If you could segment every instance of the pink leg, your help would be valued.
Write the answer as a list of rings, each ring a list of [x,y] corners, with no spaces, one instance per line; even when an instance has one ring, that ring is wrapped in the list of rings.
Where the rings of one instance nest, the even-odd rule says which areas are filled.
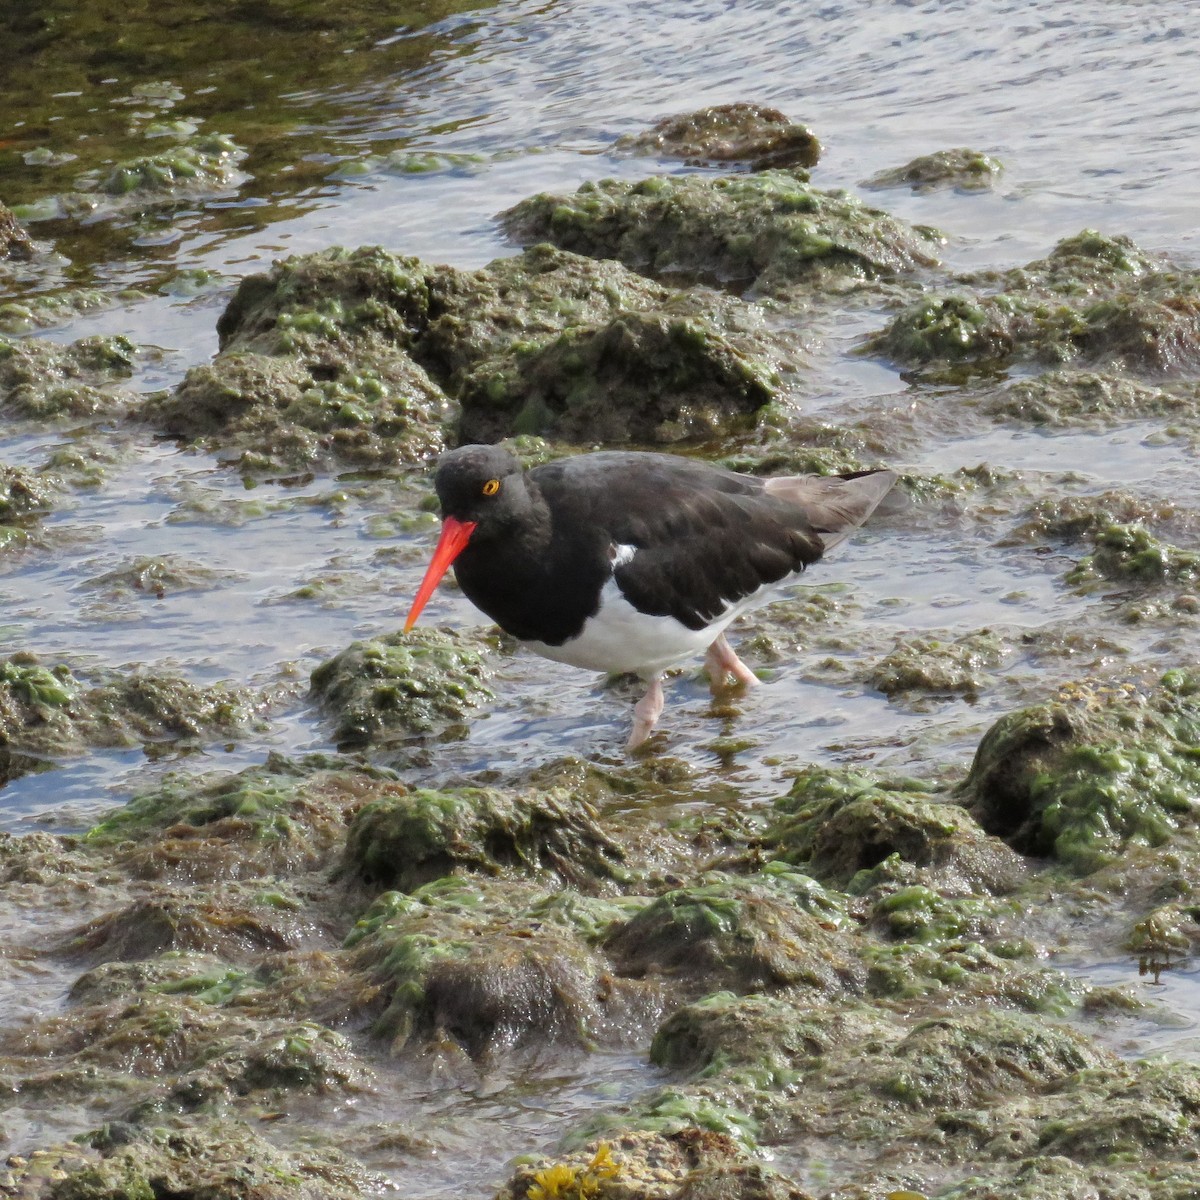
[[[641,745],[651,733],[664,708],[665,700],[661,675],[651,680],[647,692],[635,706],[634,710],[635,720],[626,748],[632,751]]]
[[[705,665],[709,675],[711,687],[714,693],[721,689],[727,676],[732,676],[735,683],[747,686],[754,686],[759,682],[758,678],[740,659],[728,644],[723,632],[709,647],[705,659]]]

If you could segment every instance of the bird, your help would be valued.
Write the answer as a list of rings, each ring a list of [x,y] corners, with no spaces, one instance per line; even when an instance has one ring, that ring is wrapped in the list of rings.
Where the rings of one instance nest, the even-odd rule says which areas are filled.
[[[840,475],[751,476],[690,457],[646,451],[596,451],[549,461],[526,470],[503,446],[473,444],[446,451],[437,461],[433,480],[442,515],[440,536],[403,628],[409,631],[451,565],[465,597],[504,630],[542,657],[595,671],[638,675],[649,687],[636,705],[627,750],[636,750],[650,736],[664,708],[663,673],[703,651],[713,693],[725,687],[753,686],[759,681],[729,645],[724,631],[738,616],[793,579],[861,526],[898,478],[891,470],[876,470]]]

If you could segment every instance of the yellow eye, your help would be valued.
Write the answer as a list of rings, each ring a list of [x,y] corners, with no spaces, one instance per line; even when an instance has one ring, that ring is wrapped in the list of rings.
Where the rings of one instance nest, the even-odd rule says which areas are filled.
[[[489,497],[497,494],[500,489],[500,480],[493,478],[485,482],[482,487],[482,494]]]

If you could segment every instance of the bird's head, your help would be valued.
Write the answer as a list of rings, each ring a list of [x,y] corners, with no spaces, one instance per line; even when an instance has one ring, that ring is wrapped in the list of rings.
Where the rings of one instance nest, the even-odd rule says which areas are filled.
[[[513,456],[499,447],[486,445],[467,445],[447,452],[439,458],[434,483],[441,507],[443,523],[439,541],[405,622],[404,631],[410,630],[445,573],[472,540],[485,541],[502,532],[529,504],[521,466]]]

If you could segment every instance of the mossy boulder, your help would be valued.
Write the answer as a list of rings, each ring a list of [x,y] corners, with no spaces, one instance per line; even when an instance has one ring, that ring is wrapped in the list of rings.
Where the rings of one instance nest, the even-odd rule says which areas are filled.
[[[996,837],[989,836],[963,807],[929,793],[917,782],[877,780],[855,772],[811,768],[798,776],[788,794],[776,803],[777,817],[764,835],[764,845],[781,858],[853,892],[873,886],[886,864],[895,875],[904,863],[915,869],[909,883],[923,879],[942,893],[971,896],[981,889],[998,895],[1013,890],[1024,873],[1020,857]]]
[[[338,248],[284,260],[267,273],[243,280],[218,323],[221,351],[210,364],[192,369],[173,393],[144,407],[143,416],[171,435],[211,448],[251,469],[275,470],[315,465],[379,466],[422,461],[445,446],[444,428],[454,412],[448,398],[408,353],[415,325],[424,320],[428,289],[418,263],[371,246],[354,251]]]
[[[119,847],[122,860],[144,878],[186,878],[193,881],[295,874],[330,864],[341,851],[350,814],[369,801],[401,786],[362,769],[353,770],[321,758],[296,761],[272,754],[264,765],[217,777],[169,776],[158,788],[137,795],[93,826],[83,840],[92,847]]]
[[[1200,689],[1191,675],[1181,671],[1167,674],[1158,689],[1147,694],[1108,685],[1069,688],[1058,700],[1024,709],[1001,718],[983,737],[959,797],[984,828],[1024,853],[1054,857],[1083,873],[1113,860],[1127,844],[1164,845],[1180,831],[1193,828],[1200,777],[1195,747],[1200,740]]]
[[[821,150],[819,141],[808,127],[791,121],[782,111],[768,106],[746,102],[733,102],[663,118],[648,130],[619,138],[612,147],[614,153],[684,160],[690,164],[745,163],[753,170],[781,167],[812,167],[818,161]]]
[[[420,629],[355,643],[312,672],[312,696],[334,721],[333,737],[341,746],[391,746],[424,735],[460,736],[471,711],[494,696],[486,681],[490,676],[489,643],[481,637],[431,629]]]
[[[619,264],[536,244],[518,256],[499,260],[471,273],[442,270],[430,278],[431,320],[413,352],[461,403],[460,441],[493,441],[510,434],[541,434],[576,442],[665,443],[706,438],[731,426],[742,427],[779,392],[778,364],[798,361],[794,338],[767,329],[750,305],[711,293],[682,292],[657,284]]]
[[[1200,273],[1156,265],[1126,238],[1108,238],[1090,229],[1059,243],[1048,257],[1004,273],[960,277],[960,288],[925,297],[904,306],[883,330],[865,341],[864,349],[909,367],[971,365],[997,371],[1016,361],[1057,365],[1074,362],[1103,371],[1128,371],[1163,379],[1189,372],[1200,362]]]
[[[917,157],[901,167],[877,173],[863,185],[874,190],[909,186],[914,192],[923,193],[950,187],[969,192],[990,190],[1003,170],[1003,164],[994,157],[982,152],[960,147]]]
[[[370,801],[356,813],[348,831],[343,871],[370,884],[411,891],[432,880],[465,871],[493,876],[513,871],[534,876],[554,876],[577,885],[593,886],[612,877],[622,854],[618,846],[604,833],[591,806],[562,790],[509,791],[492,788],[465,787],[442,790],[420,788]]]
[[[693,989],[753,991],[796,987],[820,996],[857,992],[861,986],[864,972],[850,945],[828,919],[830,903],[823,890],[797,872],[770,870],[744,878],[713,872],[690,885],[665,892],[629,920],[613,928],[602,944],[621,974],[637,978],[666,977]]]
[[[372,1032],[389,1040],[393,1049],[439,1042],[456,1045],[471,1058],[479,1059],[545,1043],[585,1044],[628,1036],[628,1031],[658,1014],[658,996],[640,985],[611,979],[604,959],[582,934],[572,914],[544,886],[513,879],[441,879],[410,894],[395,892],[378,897],[347,939],[351,966],[373,1019]]]
[[[801,171],[769,170],[745,177],[661,176],[635,182],[607,180],[582,185],[573,195],[539,194],[500,214],[505,231],[522,245],[547,240],[567,250],[602,258],[614,258],[653,277],[712,279],[761,291],[785,290],[825,272],[869,279],[893,276],[933,262],[931,239],[843,192],[827,192],[812,188]]]

